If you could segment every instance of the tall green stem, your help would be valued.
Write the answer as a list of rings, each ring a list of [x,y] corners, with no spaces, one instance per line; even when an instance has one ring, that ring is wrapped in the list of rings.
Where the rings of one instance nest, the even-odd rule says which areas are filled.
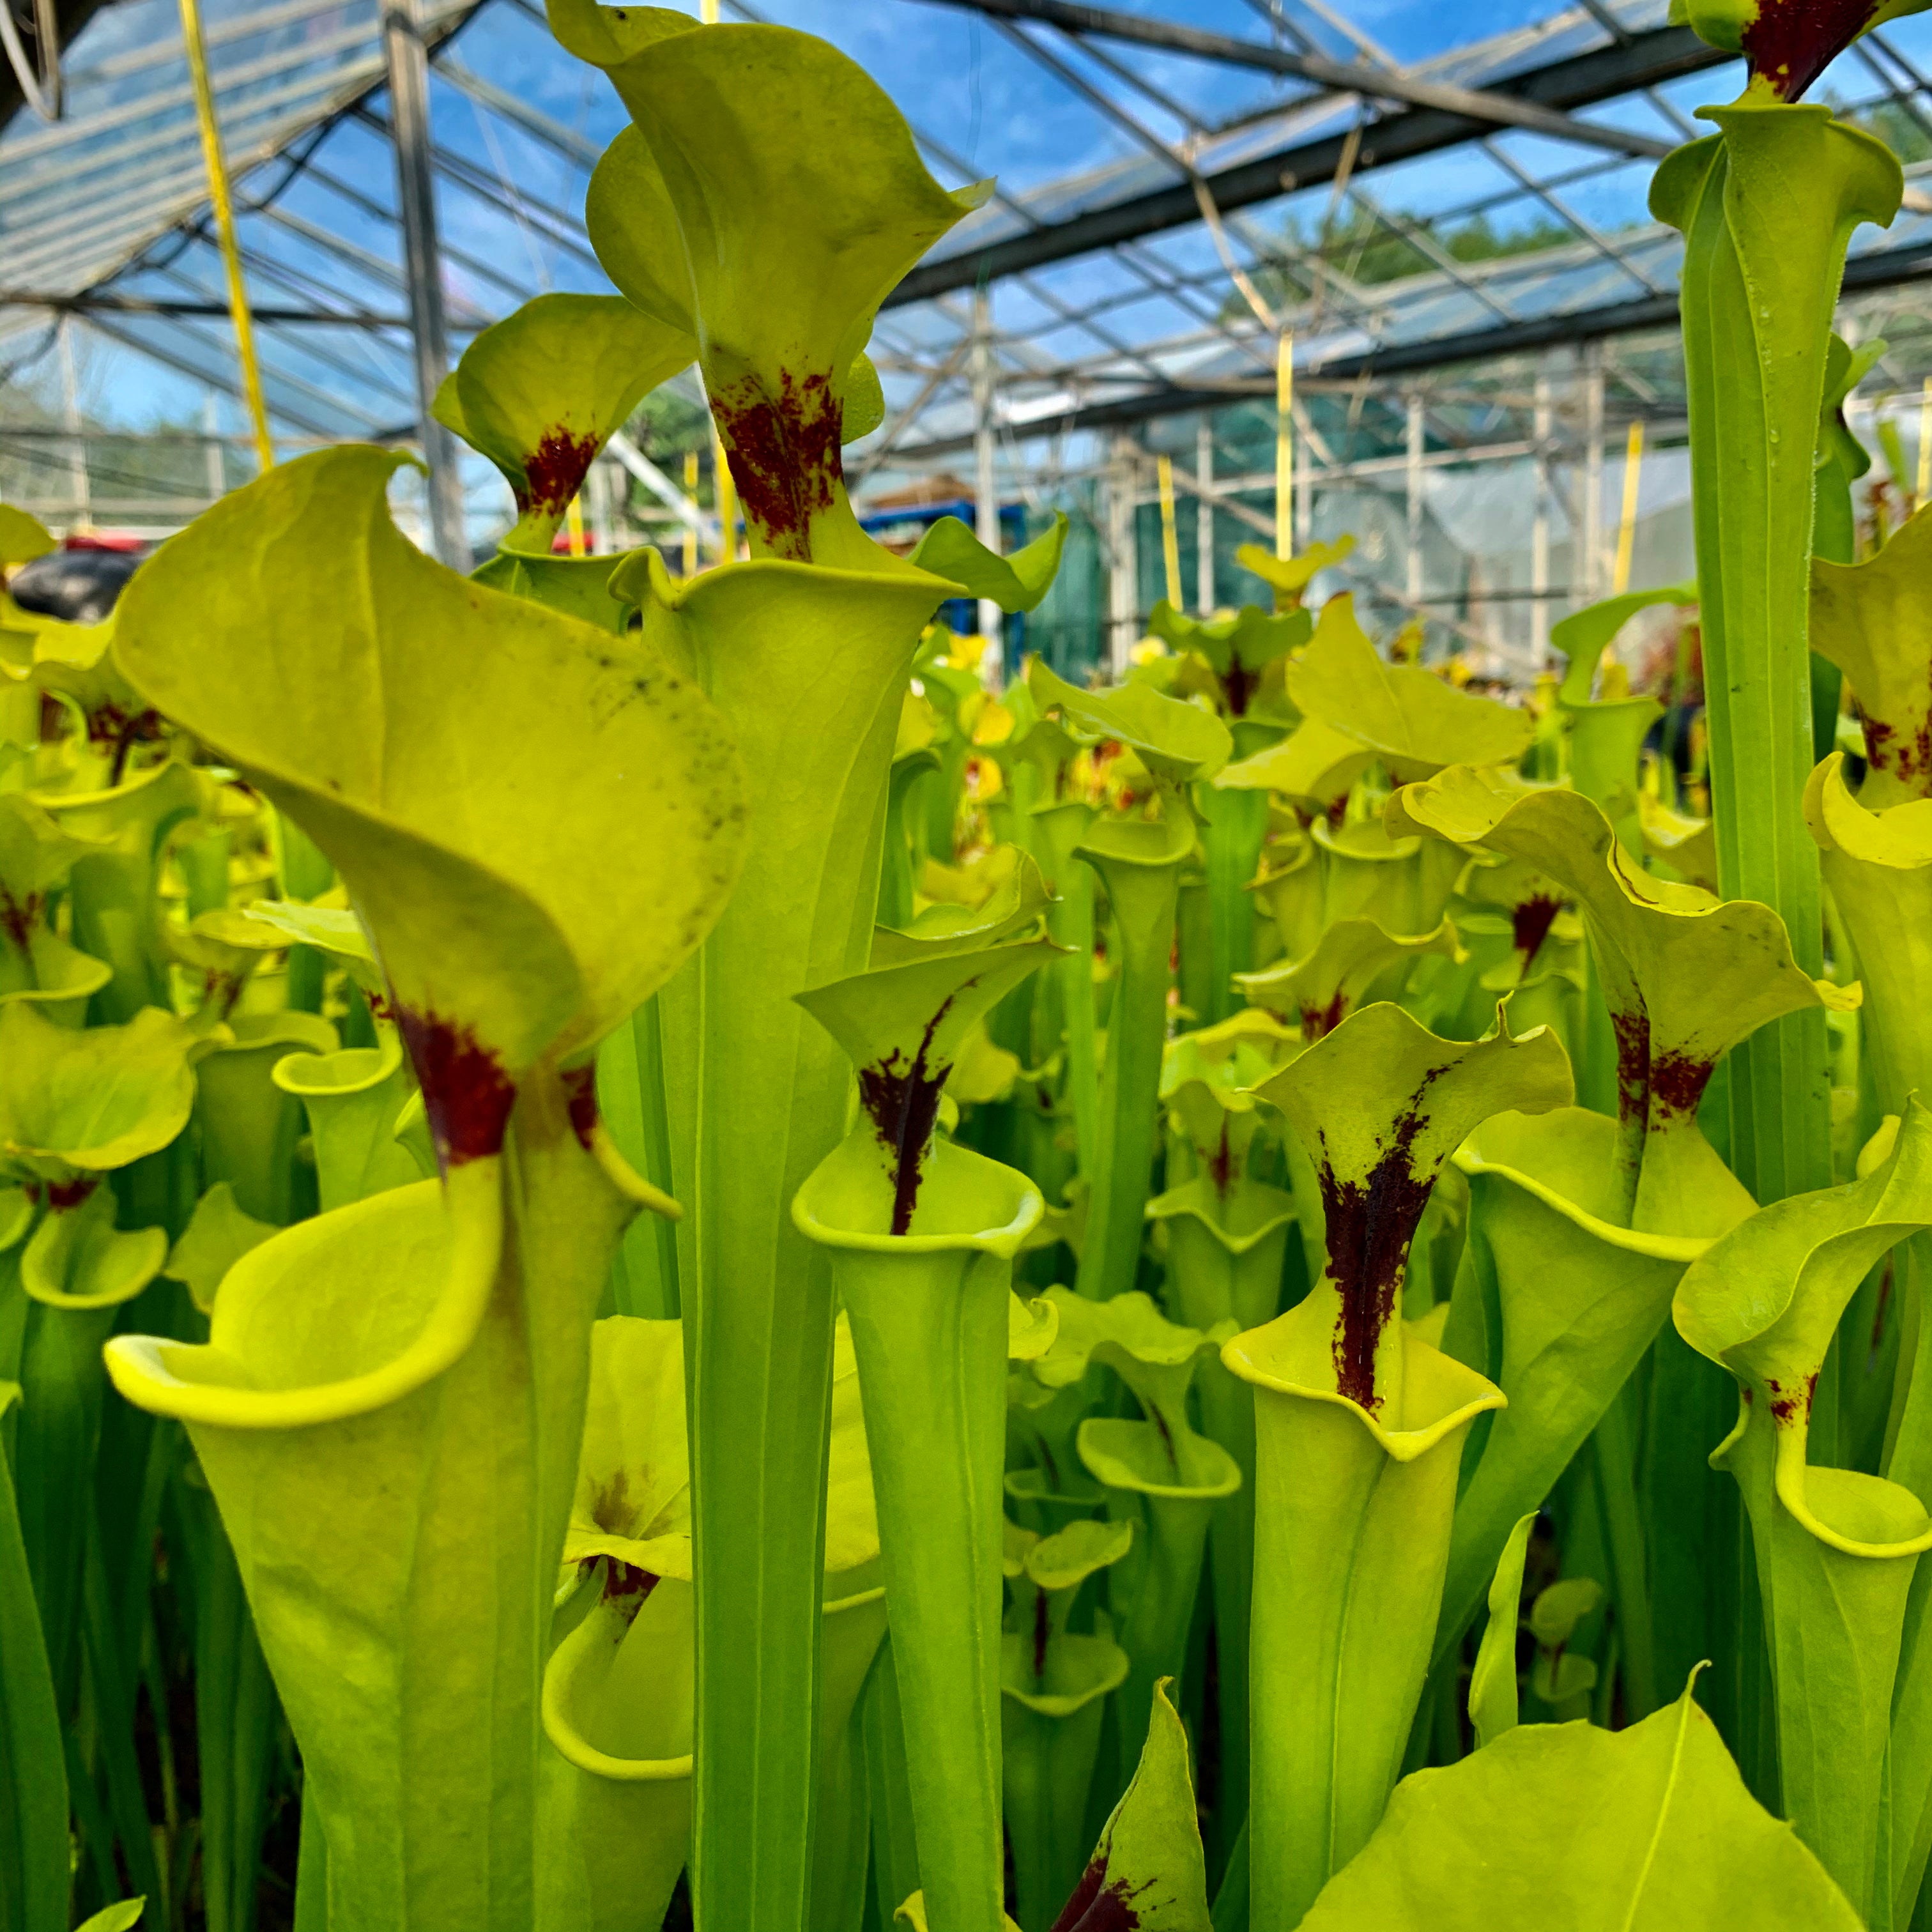
[[[830,1250],[831,1272],[849,1316],[863,1394],[921,1880],[933,1923],[966,1932],[1001,1932],[1000,1613],[1003,1595],[1001,1500],[1011,1256],[1042,1211],[1039,1193],[1022,1176],[958,1148],[934,1146],[922,1184],[919,1232],[896,1235],[868,1229],[878,1181],[866,1123],[814,1174],[799,1198],[800,1226]]]
[[[1818,857],[1803,828],[1800,804],[1813,749],[1808,630],[1814,455],[1831,319],[1851,229],[1862,220],[1889,223],[1902,192],[1898,164],[1878,140],[1834,120],[1826,106],[1773,103],[1755,92],[1728,107],[1700,110],[1722,131],[1676,152],[1658,172],[1652,207],[1687,238],[1682,300],[1713,802],[1720,890],[1770,904],[1784,918],[1798,964],[1814,976],[1821,970],[1822,933]],[[1829,1089],[1823,1013],[1798,1012],[1761,1030],[1732,1054],[1732,1165],[1762,1202],[1830,1184]]]
[[[1172,820],[1160,825],[1111,820],[1096,826],[1079,852],[1102,877],[1112,908],[1119,974],[1108,1020],[1088,1223],[1077,1278],[1079,1291],[1090,1298],[1106,1300],[1134,1287],[1159,1127],[1156,1101],[1166,1031],[1171,958],[1182,863],[1192,844],[1192,827],[1179,802],[1169,800]]]
[[[834,1308],[830,1269],[790,1219],[791,1198],[842,1133],[851,1076],[845,1057],[792,996],[864,967],[872,931],[892,745],[916,638],[939,588],[923,575],[884,578],[772,562],[708,574],[680,597],[664,586],[646,610],[646,632],[695,678],[731,725],[748,776],[752,836],[734,896],[700,952],[661,994],[676,1192],[688,1208],[676,1233],[688,1357],[698,1613],[694,1886],[706,1924],[716,1930],[801,1924],[808,1906],[822,1568],[823,1462],[828,1429]]]

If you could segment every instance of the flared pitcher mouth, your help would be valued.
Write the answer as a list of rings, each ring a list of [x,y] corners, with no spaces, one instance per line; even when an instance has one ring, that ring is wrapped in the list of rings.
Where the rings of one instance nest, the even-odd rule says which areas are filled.
[[[1044,1201],[1039,1188],[1023,1174],[942,1138],[934,1137],[927,1157],[910,1232],[899,1236],[889,1233],[893,1191],[881,1176],[872,1130],[863,1122],[808,1177],[793,1199],[792,1218],[799,1231],[816,1244],[838,1249],[904,1256],[970,1250],[1010,1259],[1044,1216]]]
[[[1382,1451],[1398,1463],[1414,1462],[1460,1432],[1481,1413],[1508,1407],[1505,1394],[1477,1372],[1430,1345],[1411,1330],[1404,1335],[1400,1422],[1393,1428],[1335,1388],[1331,1325],[1324,1308],[1312,1297],[1263,1327],[1233,1336],[1223,1346],[1221,1359],[1228,1370],[1260,1390],[1336,1406],[1354,1415]]]
[[[1610,1117],[1574,1108],[1534,1118],[1516,1112],[1499,1113],[1480,1125],[1451,1158],[1465,1176],[1496,1175],[1533,1196],[1602,1244],[1663,1262],[1688,1264],[1704,1254],[1719,1237],[1665,1235],[1622,1226],[1593,1212],[1574,1196],[1587,1191],[1562,1169],[1585,1158],[1590,1165],[1578,1170],[1607,1180],[1616,1124]],[[1572,1144],[1580,1137],[1568,1130],[1600,1121],[1602,1130],[1588,1130],[1604,1143],[1600,1154]]]
[[[454,1168],[446,1183],[427,1180],[385,1192],[283,1231],[242,1257],[223,1284],[207,1344],[192,1345],[154,1336],[117,1335],[106,1345],[106,1366],[118,1391],[138,1408],[195,1425],[239,1430],[284,1430],[346,1420],[390,1406],[454,1365],[474,1341],[489,1304],[502,1256],[504,1220],[500,1159],[490,1156]],[[412,1252],[434,1284],[419,1294],[417,1326],[370,1347],[367,1366],[352,1359],[356,1342],[368,1337],[352,1322],[339,1329],[334,1352],[350,1353],[340,1372],[310,1383],[298,1378],[290,1345],[296,1336],[316,1336],[314,1273],[329,1251],[347,1246],[362,1253]],[[301,1300],[304,1318],[285,1329],[273,1312],[278,1301]],[[366,1289],[362,1270],[338,1262],[346,1288],[350,1275]]]

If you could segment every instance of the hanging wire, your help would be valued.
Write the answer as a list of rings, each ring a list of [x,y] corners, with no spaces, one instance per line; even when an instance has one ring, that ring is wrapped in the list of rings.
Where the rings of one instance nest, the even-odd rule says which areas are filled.
[[[236,233],[230,186],[208,72],[198,0],[178,0],[193,84],[197,120],[213,214],[226,272],[237,352],[260,467],[266,473],[275,460],[262,391],[255,338]]]

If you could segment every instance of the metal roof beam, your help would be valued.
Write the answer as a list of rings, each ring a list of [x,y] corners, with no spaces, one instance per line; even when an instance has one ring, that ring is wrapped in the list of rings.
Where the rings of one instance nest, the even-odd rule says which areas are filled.
[[[229,320],[232,313],[226,301],[165,300],[104,291],[74,295],[50,294],[0,288],[0,307],[34,308],[92,316],[102,314],[147,314],[182,319]],[[252,303],[250,313],[258,321],[290,326],[310,325],[354,328],[407,328],[407,318],[358,313],[346,314]]]
[[[1361,62],[1341,61],[1207,32],[1190,26],[1060,0],[930,0],[930,3],[962,8],[1008,19],[1038,20],[1073,34],[1124,41],[1216,63],[1256,69],[1304,81],[1326,91],[1403,101],[1412,107],[1432,108],[1480,122],[1521,128],[1546,136],[1656,159],[1668,152],[1670,145],[1628,130],[1578,121],[1569,114],[1532,100],[1421,78]]]
[[[911,270],[882,305],[889,309],[994,278],[1116,246],[1122,242],[1195,225],[1201,214],[1191,184],[1181,182],[1124,199],[1019,235],[932,260]],[[1725,63],[1732,58],[1707,46],[1686,28],[1662,28],[1510,76],[1486,91],[1568,109],[1587,105]],[[1273,151],[1203,177],[1222,214],[1333,179],[1349,142],[1347,134],[1339,134]],[[1388,116],[1366,130],[1354,162],[1354,174],[1448,149],[1489,133],[1494,124],[1442,110],[1417,107]]]
[[[1305,373],[1326,383],[1430,370],[1466,362],[1491,361],[1567,344],[1668,328],[1679,318],[1676,296],[1667,292],[1586,310],[1537,316],[1501,327],[1440,337],[1330,360]],[[1244,400],[1272,407],[1273,386],[1257,385],[1243,394],[1222,388],[1172,387],[1000,427],[1001,437],[1014,442],[1119,426],[1197,411],[1225,408]],[[1845,294],[1889,286],[1932,274],[1932,242],[1862,254],[1848,262],[1842,286]],[[970,435],[900,446],[900,462],[913,463],[971,447]]]

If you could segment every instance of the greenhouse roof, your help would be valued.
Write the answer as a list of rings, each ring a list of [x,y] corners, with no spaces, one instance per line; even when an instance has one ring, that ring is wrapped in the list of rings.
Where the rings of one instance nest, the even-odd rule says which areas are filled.
[[[1300,376],[1315,385],[1436,368],[1672,322],[1679,244],[1645,206],[1655,158],[1699,130],[1694,110],[1737,91],[1737,72],[1665,17],[1664,0],[1497,0],[1458,8],[1416,0],[1134,0],[1131,10],[1012,0],[724,0],[725,19],[774,20],[824,34],[868,68],[908,114],[934,171],[950,184],[992,175],[996,191],[892,296],[874,338],[890,415],[854,467],[877,476],[937,464],[972,440],[975,341],[989,340],[1006,444],[1274,394],[1276,329],[1292,328]],[[413,436],[418,418],[377,0],[213,0],[206,10],[212,64],[275,431],[288,442]],[[64,56],[65,114],[52,124],[18,107],[0,132],[0,376],[43,367],[64,314],[128,352],[111,406],[132,426],[184,420],[203,395],[239,392],[176,0],[116,0],[92,14]],[[608,287],[581,224],[587,173],[624,118],[609,83],[557,46],[532,0],[428,0],[431,124],[448,326],[456,343],[541,290]],[[1813,92],[1886,133],[1915,173],[1932,157],[1932,16],[1898,20],[1855,46]],[[1856,240],[1849,281],[1875,286],[1920,273],[1932,256],[1932,200],[1914,188],[1892,230]]]

